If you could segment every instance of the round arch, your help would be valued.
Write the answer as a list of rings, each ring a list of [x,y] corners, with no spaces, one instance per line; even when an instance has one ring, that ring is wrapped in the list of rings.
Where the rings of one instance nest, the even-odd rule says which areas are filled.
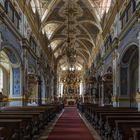
[[[3,57],[5,56],[5,61],[1,62],[5,68],[7,64],[7,68],[9,65],[9,77],[6,77],[2,80],[7,81],[7,85],[10,87],[6,89],[6,86],[4,90],[5,90],[6,94],[9,98],[13,98],[22,97],[22,91],[23,93],[22,86],[22,69],[23,67],[20,55],[19,54],[15,47],[10,44],[3,42],[1,48],[0,52],[0,56],[4,59]]]
[[[121,55],[120,60],[120,95],[121,97],[125,97],[129,99],[128,100],[130,107],[132,107],[136,106],[136,102],[135,98],[138,88],[138,66],[139,68],[138,61],[139,53],[137,44],[133,43],[132,43],[128,45],[124,50]]]

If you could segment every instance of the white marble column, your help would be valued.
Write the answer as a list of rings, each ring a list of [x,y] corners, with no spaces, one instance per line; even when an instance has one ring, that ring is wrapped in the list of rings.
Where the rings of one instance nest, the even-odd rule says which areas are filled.
[[[104,83],[103,82],[99,84],[99,104],[100,106],[104,106]]]
[[[82,93],[83,104],[85,102],[84,97],[85,99],[86,88],[86,84],[84,80],[83,85],[83,95]]]
[[[101,88],[101,106],[104,106],[104,83],[102,81]]]
[[[117,92],[117,85],[116,82],[117,84],[116,79],[117,74],[116,71],[116,59],[114,59],[113,62],[113,96],[116,96]]]
[[[99,82],[99,88],[98,86],[99,90],[99,106],[101,106],[101,86]]]
[[[138,69],[138,88],[136,96],[137,105],[138,107],[138,111],[140,111],[140,93],[139,95],[140,91],[140,31],[137,38],[139,42],[138,47],[139,57],[138,66],[139,64]]]
[[[116,99],[117,93],[117,75],[118,77],[117,72],[117,56],[118,58],[117,54],[117,50],[115,50],[113,54],[113,97],[115,97]],[[113,102],[113,106],[116,107],[117,105],[117,104],[114,100]]]
[[[28,80],[27,82],[28,78],[27,80],[28,66],[28,61],[27,54],[27,50],[25,46],[23,46],[23,66],[24,64],[23,73],[23,78],[24,76],[23,81],[23,85],[24,89],[23,90],[23,94],[24,96],[28,96]]]
[[[140,1],[140,0],[136,0],[136,5],[138,5],[138,4]]]

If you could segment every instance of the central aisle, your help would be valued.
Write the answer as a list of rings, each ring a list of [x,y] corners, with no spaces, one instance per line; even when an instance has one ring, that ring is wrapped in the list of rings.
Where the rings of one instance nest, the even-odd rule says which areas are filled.
[[[80,117],[77,111],[76,107],[66,107],[62,115],[57,122],[52,131],[49,135],[47,139],[48,140],[93,140],[93,138],[90,132],[86,126],[83,121]]]

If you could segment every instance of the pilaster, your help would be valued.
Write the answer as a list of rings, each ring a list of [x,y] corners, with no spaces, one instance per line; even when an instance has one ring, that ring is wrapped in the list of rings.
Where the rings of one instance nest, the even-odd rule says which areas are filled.
[[[138,64],[139,62],[138,71],[138,89],[136,97],[137,105],[138,105],[138,109],[140,112],[140,31],[137,38],[139,43],[138,49],[139,53],[139,59]]]
[[[101,106],[104,106],[104,82],[102,82],[101,85]]]
[[[139,31],[138,38],[139,44],[138,48],[139,52],[139,61],[137,62],[139,62],[138,75],[139,75],[138,78],[138,92],[140,92],[140,33]]]
[[[117,63],[118,53],[116,48],[113,53],[113,95],[112,99],[113,105],[115,108],[117,105],[117,95],[118,97],[117,92],[117,78],[118,80],[117,76],[118,78],[117,67]]]

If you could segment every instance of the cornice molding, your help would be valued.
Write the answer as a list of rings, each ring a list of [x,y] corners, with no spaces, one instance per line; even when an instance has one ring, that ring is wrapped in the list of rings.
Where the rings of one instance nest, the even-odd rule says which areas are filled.
[[[27,20],[32,30],[32,31],[36,37],[39,42],[39,43],[41,46],[41,47],[46,54],[48,58],[48,60],[49,66],[51,62],[49,61],[53,61],[51,59],[51,53],[53,53],[49,51],[48,44],[49,44],[48,40],[45,36],[45,35],[44,36],[40,30],[39,24],[41,27],[41,23],[40,25],[39,21],[35,20],[36,19],[32,17],[34,16],[31,8],[32,7],[30,7],[26,4],[25,0],[21,0],[18,2],[20,9],[21,7],[21,9],[23,13],[27,18]],[[38,25],[36,24],[34,23],[38,23]],[[45,37],[45,40],[44,38]]]
[[[131,29],[129,28],[133,28],[132,27],[135,23],[137,20],[136,12],[134,13],[133,13],[132,17],[131,17],[127,23],[126,23],[121,31],[118,36],[120,41],[121,40],[122,40],[127,32]]]
[[[4,24],[5,22],[5,26],[6,24],[7,28],[11,29],[9,30],[12,31],[12,32],[19,41],[21,41],[22,37],[21,33],[19,31],[15,26],[13,22],[10,20],[8,16],[5,12],[2,6],[0,4],[0,13],[3,13],[2,18],[0,15],[0,19],[1,19]]]
[[[33,56],[37,61],[38,57],[31,48],[29,42],[26,38],[23,38],[22,41],[22,47],[27,49],[32,56]]]
[[[103,30],[102,36],[103,34],[103,40],[110,31],[109,29],[111,29],[111,27],[114,22],[115,18],[117,14],[120,10],[124,1],[122,3],[122,0],[117,0],[115,4],[114,3],[114,7],[111,9],[112,10],[108,12],[112,14],[108,15],[110,16],[106,18],[108,18],[105,24],[106,24]]]

